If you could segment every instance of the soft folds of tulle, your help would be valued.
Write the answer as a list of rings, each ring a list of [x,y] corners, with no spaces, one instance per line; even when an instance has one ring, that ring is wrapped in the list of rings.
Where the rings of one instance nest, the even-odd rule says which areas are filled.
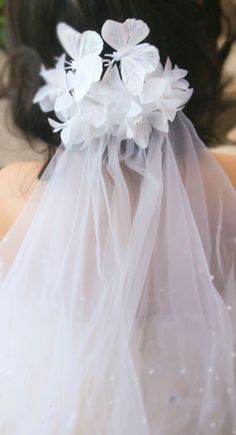
[[[169,135],[153,131],[148,150],[137,150],[132,140],[122,144],[115,137],[108,142],[95,140],[88,149],[81,151],[79,145],[68,151],[60,147],[17,221],[0,245],[1,269],[0,300],[0,435],[210,435],[230,435],[236,433],[236,388],[235,381],[236,341],[236,194],[223,172],[198,137],[191,122],[180,112],[170,127]]]

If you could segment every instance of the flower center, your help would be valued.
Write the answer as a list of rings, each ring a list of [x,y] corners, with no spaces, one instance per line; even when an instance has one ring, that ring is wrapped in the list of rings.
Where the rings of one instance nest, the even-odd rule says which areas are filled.
[[[137,116],[139,117],[134,118],[134,124],[136,125],[144,123],[143,122],[143,116],[141,115]]]
[[[124,49],[117,52],[118,51],[114,51],[112,55],[112,58],[113,56],[114,61],[119,61],[124,57],[130,54],[131,52],[132,54],[132,50],[129,46],[128,48],[124,48]]]
[[[80,65],[80,61],[78,60],[72,60],[70,64],[71,66],[72,71],[76,71],[79,67]]]

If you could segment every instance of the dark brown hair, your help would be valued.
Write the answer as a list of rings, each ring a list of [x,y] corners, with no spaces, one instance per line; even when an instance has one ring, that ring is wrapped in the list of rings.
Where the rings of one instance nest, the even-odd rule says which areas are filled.
[[[54,66],[55,56],[62,54],[62,49],[57,40],[55,31],[57,22],[63,21],[82,32],[87,29],[99,31],[107,18],[122,21],[129,17],[140,18],[147,22],[151,30],[148,40],[159,48],[162,62],[169,56],[174,64],[189,71],[188,79],[194,90],[193,97],[186,107],[185,112],[193,122],[200,137],[208,144],[214,140],[214,122],[222,101],[222,68],[233,40],[229,26],[226,40],[222,47],[218,49],[217,40],[222,31],[222,11],[220,5],[220,0],[43,0],[8,0],[6,7],[7,33],[7,50],[9,54],[8,69],[8,83],[2,91],[2,96],[10,97],[13,117],[16,124],[30,140],[35,137],[42,139],[47,145],[49,161],[60,143],[60,137],[52,132],[47,120],[48,114],[43,113],[38,106],[32,103],[36,90],[43,84],[38,72],[42,63],[47,67]]]

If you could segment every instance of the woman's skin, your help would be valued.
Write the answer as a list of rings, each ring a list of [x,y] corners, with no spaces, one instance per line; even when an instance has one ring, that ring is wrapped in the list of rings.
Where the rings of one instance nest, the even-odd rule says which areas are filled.
[[[233,146],[220,146],[211,150],[211,151],[213,155],[224,170],[236,190],[236,146],[231,145]]]
[[[33,161],[29,162],[20,162],[9,164],[0,170],[0,241],[4,237],[16,220],[19,214],[23,208],[37,184],[38,180],[37,176],[44,164],[44,161]]]
[[[19,214],[23,208],[37,184],[38,180],[37,176],[44,165],[44,161],[32,161],[30,162],[21,162],[10,164],[3,168],[0,172],[0,241],[5,236],[16,220]],[[210,151],[218,161],[224,170],[235,189],[236,189],[236,147],[223,147],[223,146]]]

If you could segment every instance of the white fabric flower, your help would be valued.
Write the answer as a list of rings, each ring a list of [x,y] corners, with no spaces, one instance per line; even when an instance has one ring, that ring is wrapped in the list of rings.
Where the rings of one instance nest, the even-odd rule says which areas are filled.
[[[57,133],[61,131],[61,140],[67,150],[71,149],[73,145],[77,144],[85,140],[89,133],[89,124],[85,122],[81,114],[80,106],[78,107],[73,116],[69,118],[63,122],[58,122],[54,120],[49,118],[49,122],[53,129],[53,133]]]
[[[65,62],[65,53],[59,59],[56,65],[55,69],[47,70],[43,67],[40,73],[46,83],[36,94],[33,101],[35,103],[39,103],[41,108],[45,112],[67,110],[73,103],[73,99],[70,92],[73,86],[71,79],[71,72],[67,73],[64,68]]]
[[[142,90],[146,74],[155,70],[159,62],[159,52],[157,48],[147,43],[139,44],[142,41],[148,36],[150,29],[142,20],[128,19],[124,23],[120,23],[109,20],[107,20],[102,29],[102,34],[103,38],[110,46],[117,51],[112,54],[113,61],[121,61],[121,73],[123,81],[129,91],[134,95],[138,95]]]
[[[75,144],[81,143],[87,140],[88,138],[97,137],[104,134],[104,129],[103,127],[107,120],[107,113],[104,107],[97,101],[91,97],[87,97],[79,104],[75,104],[73,112],[71,116],[67,118],[61,113],[57,115],[61,122],[56,121],[52,119],[49,119],[49,123],[53,128],[54,133],[61,131],[61,139],[66,148],[69,149]]]
[[[100,90],[100,94],[104,104],[106,107],[109,114],[109,118],[111,122],[110,131],[114,136],[119,136],[120,140],[127,139],[134,139],[138,146],[145,149],[149,142],[149,137],[152,129],[148,122],[144,122],[143,113],[143,109],[137,98],[128,92],[128,91],[121,79],[117,66],[115,65],[109,72],[109,74]]]
[[[99,95],[103,105],[105,106],[108,113],[112,125],[117,125],[121,126],[125,123],[125,118],[130,109],[131,104],[135,97],[130,94],[121,79],[118,68],[115,64],[108,72],[104,77],[102,84],[99,90]]]
[[[103,49],[103,41],[99,34],[93,31],[87,31],[81,34],[65,23],[59,23],[57,26],[57,31],[58,37],[63,47],[72,59],[69,63],[73,72],[75,72],[74,80],[75,88],[74,95],[77,101],[81,100],[87,93],[93,83],[99,81],[103,70],[103,62],[101,57],[99,56]]]
[[[140,95],[140,100],[150,113],[149,119],[153,127],[156,129],[167,133],[169,130],[169,121],[174,121],[177,111],[182,109],[183,107],[190,98],[192,94],[193,90],[189,88],[189,83],[182,78],[186,76],[187,72],[188,71],[180,69],[176,66],[173,70],[170,59],[168,57],[164,70],[160,64],[156,72],[148,79],[144,85],[143,91]]]
[[[149,144],[151,132],[155,129],[166,134],[169,130],[169,122],[173,121],[178,110],[182,109],[192,94],[189,84],[184,78],[188,72],[177,67],[172,68],[171,62],[168,58],[164,69],[161,64],[158,49],[148,44],[139,44],[149,33],[149,27],[141,20],[129,19],[122,24],[109,20],[103,26],[102,33],[106,42],[116,49],[101,81],[103,59],[99,56],[103,48],[103,42],[100,36],[95,32],[86,31],[82,34],[63,23],[58,24],[57,29],[59,38],[63,46],[72,59],[67,62],[65,54],[58,61],[55,68],[47,71],[43,69],[41,73],[46,83],[36,94],[34,101],[39,103],[44,112],[54,110],[58,120],[49,120],[54,132],[61,132],[61,139],[65,147],[69,149],[75,144],[79,144],[83,148],[89,146],[93,138],[116,136],[121,140],[132,139],[141,148],[146,148]],[[120,70],[115,62],[120,60]]]

